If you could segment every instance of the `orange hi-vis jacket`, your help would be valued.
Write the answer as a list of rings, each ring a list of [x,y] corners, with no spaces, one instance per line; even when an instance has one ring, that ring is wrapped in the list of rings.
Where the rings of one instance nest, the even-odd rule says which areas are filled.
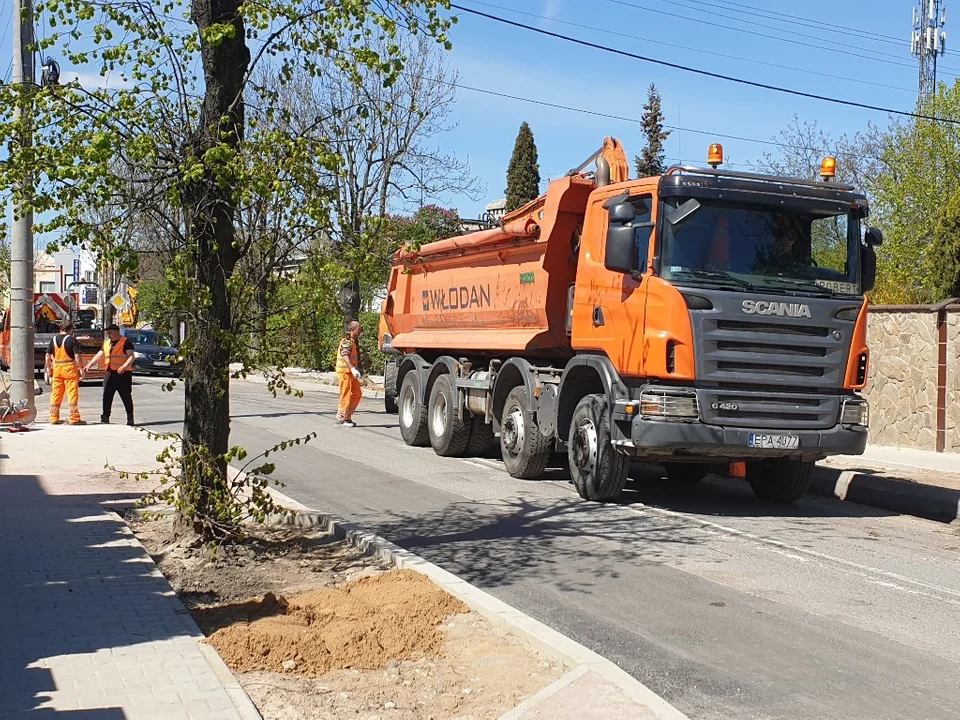
[[[126,354],[126,338],[121,337],[115,345],[108,339],[104,340],[103,348],[105,368],[108,372],[112,371],[116,371],[126,362],[128,358]]]
[[[358,355],[356,343],[351,337],[344,337],[341,341],[338,352],[335,369],[337,373],[350,373],[350,367],[357,367],[358,363]],[[346,358],[349,358],[349,366]]]
[[[54,348],[53,357],[53,376],[67,379],[79,379],[80,375],[75,359],[69,356],[65,347],[67,335],[59,335],[53,339]]]

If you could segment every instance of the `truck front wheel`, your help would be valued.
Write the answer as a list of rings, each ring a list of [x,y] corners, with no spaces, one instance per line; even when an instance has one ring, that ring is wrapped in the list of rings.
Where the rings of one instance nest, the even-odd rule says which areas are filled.
[[[422,402],[419,375],[415,370],[411,370],[404,376],[399,395],[399,423],[402,437],[407,445],[422,447],[429,445],[429,438],[426,413]]]
[[[428,411],[428,424],[430,444],[438,455],[448,457],[462,456],[470,436],[471,424],[469,416],[465,420],[458,415],[456,388],[450,375],[444,374],[436,378],[431,389]]]
[[[573,483],[582,498],[592,501],[606,501],[615,499],[620,495],[627,480],[629,468],[629,457],[617,452],[611,442],[609,411],[606,397],[601,394],[590,394],[581,399],[574,412],[571,423],[568,444],[568,461]]]
[[[522,386],[517,386],[511,390],[507,397],[501,418],[500,442],[504,464],[509,474],[517,479],[535,479],[541,476],[549,459],[552,449],[552,441],[543,435],[534,421],[527,397],[526,389]]]
[[[756,496],[767,501],[782,503],[791,503],[802,497],[810,487],[814,462],[803,461],[787,458],[774,458],[747,463],[747,479]]]

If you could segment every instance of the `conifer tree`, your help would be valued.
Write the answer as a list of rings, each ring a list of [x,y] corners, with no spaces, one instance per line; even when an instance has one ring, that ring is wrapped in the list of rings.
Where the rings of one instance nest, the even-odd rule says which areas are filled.
[[[506,202],[506,211],[510,212],[539,197],[540,193],[539,189],[540,181],[538,154],[533,134],[527,122],[523,122],[520,127],[507,173]]]
[[[664,143],[671,133],[663,129],[664,116],[661,107],[661,97],[654,84],[648,87],[648,96],[641,122],[641,129],[646,138],[646,145],[639,156],[635,156],[635,166],[638,177],[645,177],[663,174],[665,170],[665,156]]]

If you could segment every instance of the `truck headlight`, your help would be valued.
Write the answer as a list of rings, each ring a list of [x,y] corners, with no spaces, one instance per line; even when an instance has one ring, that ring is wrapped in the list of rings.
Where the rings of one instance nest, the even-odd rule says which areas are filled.
[[[840,419],[840,424],[845,425],[869,427],[869,406],[866,400],[855,398],[846,398],[843,402]]]
[[[657,419],[695,419],[699,417],[699,409],[696,394],[690,391],[677,390],[670,388],[649,388],[643,390],[640,397],[640,416]]]

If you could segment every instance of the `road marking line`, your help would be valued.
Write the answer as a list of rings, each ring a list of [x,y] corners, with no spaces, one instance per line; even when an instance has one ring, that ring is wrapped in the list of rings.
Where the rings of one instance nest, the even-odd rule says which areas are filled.
[[[753,533],[726,526],[699,518],[693,515],[652,507],[639,502],[620,506],[642,515],[649,513],[691,521],[704,528],[748,539],[763,544],[850,568],[856,571],[858,575],[872,581],[871,575],[878,575],[898,582],[920,587],[930,591],[955,597],[958,600],[951,600],[927,593],[919,593],[932,598],[960,605],[960,591],[909,578],[892,572],[847,560],[816,551],[792,546],[786,543],[757,535]],[[903,591],[914,593],[921,592],[897,586]]]

